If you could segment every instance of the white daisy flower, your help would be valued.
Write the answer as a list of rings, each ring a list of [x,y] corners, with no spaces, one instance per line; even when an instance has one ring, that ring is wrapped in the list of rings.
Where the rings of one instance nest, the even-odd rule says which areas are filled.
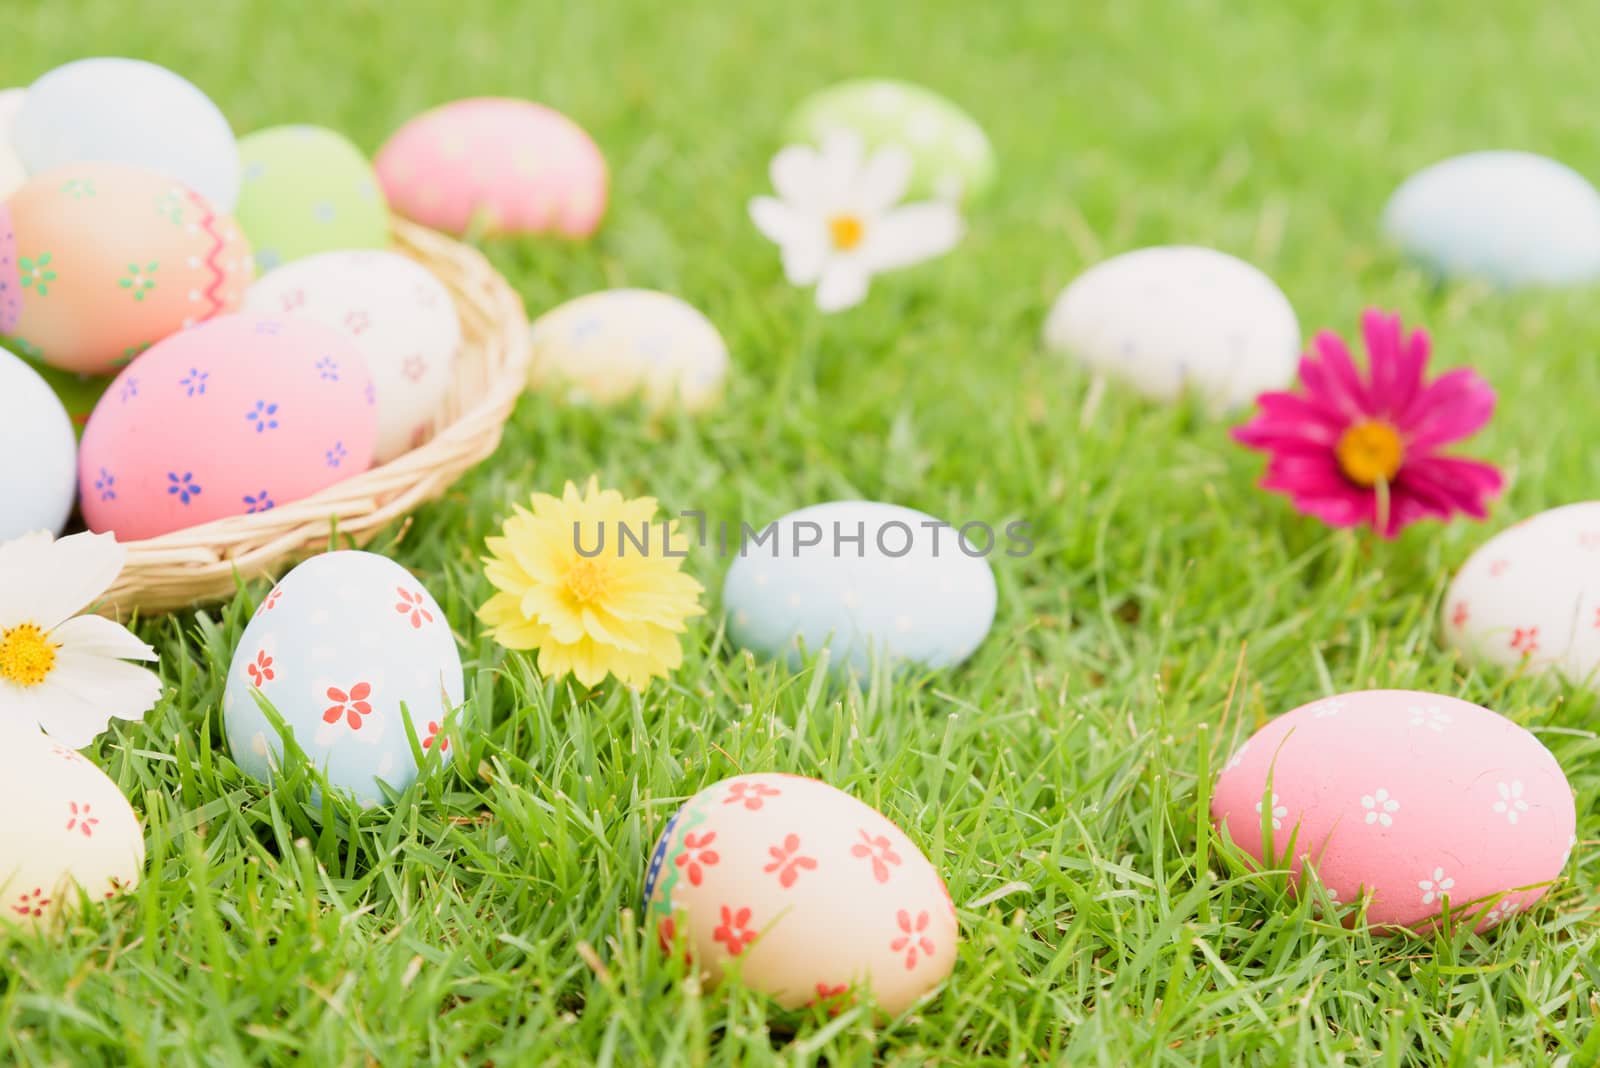
[[[860,135],[843,130],[827,133],[819,148],[806,145],[787,146],[771,161],[770,176],[778,197],[753,197],[748,210],[756,228],[780,247],[785,274],[794,286],[816,285],[815,300],[820,311],[833,312],[857,305],[865,298],[872,275],[917,264],[950,251],[962,237],[963,223],[955,205],[937,200],[900,205],[912,177],[913,159],[902,147],[886,146],[867,156]]]
[[[57,540],[42,532],[0,543],[0,720],[34,723],[57,742],[78,750],[105,730],[111,718],[140,720],[161,695],[161,683],[154,673],[124,660],[157,660],[156,652],[119,624],[95,615],[78,615],[109,587],[123,567],[127,550],[109,534],[80,533]]]

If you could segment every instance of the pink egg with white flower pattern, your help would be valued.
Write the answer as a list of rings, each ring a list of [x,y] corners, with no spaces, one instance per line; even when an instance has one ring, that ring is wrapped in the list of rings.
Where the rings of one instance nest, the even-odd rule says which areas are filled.
[[[1457,575],[1442,604],[1445,642],[1477,662],[1536,672],[1554,670],[1574,684],[1600,690],[1600,501],[1588,501],[1548,510],[1502,531],[1474,552]]]
[[[1571,787],[1554,757],[1533,734],[1497,713],[1466,701],[1426,692],[1384,690],[1349,693],[1304,705],[1266,724],[1234,754],[1215,783],[1211,817],[1252,858],[1263,863],[1267,831],[1277,868],[1287,859],[1297,887],[1309,865],[1333,901],[1347,907],[1366,897],[1369,924],[1427,932],[1448,906],[1453,915],[1470,915],[1481,932],[1537,902],[1563,870],[1575,841],[1576,811]]]
[[[311,320],[255,315],[230,315],[198,325],[153,346],[114,380],[91,414],[79,450],[81,508],[90,530],[114,532],[122,542],[148,538],[226,517],[263,512],[302,499],[369,468],[376,437],[375,395],[365,362],[352,340]]]
[[[680,942],[707,982],[717,983],[736,957],[741,982],[772,997],[786,1010],[819,1004],[834,1013],[850,1005],[864,986],[882,1011],[897,1015],[940,984],[953,970],[959,933],[956,914],[943,880],[922,852],[895,824],[866,804],[820,781],[793,775],[765,773],[735,776],[700,791],[671,818],[652,852],[644,889],[644,911],[664,950],[675,951]]]
[[[494,234],[556,234],[570,238],[587,238],[599,225],[606,207],[609,180],[605,160],[592,138],[576,123],[555,110],[529,101],[505,98],[473,98],[442,105],[408,121],[381,147],[374,164],[390,207],[410,220],[456,235],[475,229]]]

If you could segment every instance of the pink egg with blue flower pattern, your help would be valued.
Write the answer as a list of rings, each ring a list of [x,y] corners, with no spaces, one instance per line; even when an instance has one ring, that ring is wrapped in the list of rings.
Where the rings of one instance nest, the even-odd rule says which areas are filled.
[[[114,380],[91,414],[80,447],[79,471],[82,514],[91,531],[114,532],[122,542],[148,538],[226,517],[263,512],[302,499],[370,467],[376,436],[375,392],[363,355],[345,335],[308,319],[232,314],[194,327],[154,345]]]
[[[1437,924],[1447,904],[1452,916],[1483,931],[1534,905],[1563,870],[1575,843],[1576,813],[1572,789],[1553,755],[1531,732],[1489,709],[1455,698],[1424,692],[1388,690],[1350,693],[1304,705],[1266,724],[1233,755],[1216,782],[1211,809],[1213,821],[1259,863],[1270,836],[1274,868],[1289,867],[1299,890],[1309,866],[1331,900],[1342,908],[1366,899],[1366,920],[1374,926],[1427,932]]]

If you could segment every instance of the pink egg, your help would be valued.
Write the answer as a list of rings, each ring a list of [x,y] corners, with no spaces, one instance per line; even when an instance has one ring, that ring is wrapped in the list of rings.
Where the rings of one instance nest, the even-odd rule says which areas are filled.
[[[528,101],[505,98],[475,98],[442,105],[408,121],[389,139],[376,156],[375,167],[391,209],[420,224],[458,235],[478,225],[487,233],[554,233],[571,238],[586,238],[598,227],[607,205],[608,171],[600,149],[581,127],[557,111]]]
[[[742,983],[771,996],[786,1010],[819,1004],[836,1011],[850,1005],[862,986],[869,986],[878,1008],[897,1015],[950,976],[959,936],[956,913],[942,879],[923,853],[900,829],[870,806],[818,780],[783,774],[745,774],[714,784],[687,801],[665,827],[650,860],[643,904],[664,948],[684,940],[690,957],[707,981],[717,983],[736,957]]]
[[[375,392],[363,356],[349,338],[307,319],[242,314],[221,317],[168,338],[149,349],[113,381],[91,415],[81,443],[79,467],[82,511],[90,530],[115,532],[121,541],[144,539],[228,516],[263,512],[308,496],[370,467],[376,436]]]
[[[1297,884],[1308,863],[1333,900],[1346,906],[1370,894],[1367,917],[1373,925],[1429,930],[1448,900],[1452,913],[1476,913],[1480,932],[1537,902],[1564,867],[1575,841],[1576,812],[1572,791],[1555,758],[1532,733],[1484,707],[1434,693],[1388,690],[1349,693],[1300,707],[1266,724],[1235,753],[1217,780],[1211,810],[1213,821],[1256,861],[1263,861],[1263,822],[1269,822],[1273,855],[1281,868],[1286,853]]]

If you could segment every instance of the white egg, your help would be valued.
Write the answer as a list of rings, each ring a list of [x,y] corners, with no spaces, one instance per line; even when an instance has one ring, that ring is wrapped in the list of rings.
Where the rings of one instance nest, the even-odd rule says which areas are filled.
[[[172,177],[203,196],[220,212],[233,212],[241,181],[239,156],[234,136],[224,115],[204,93],[181,76],[161,66],[136,59],[99,57],[77,60],[46,73],[30,87],[12,132],[15,149],[31,176],[69,163],[95,161],[144,167]]]
[[[0,201],[4,200],[26,181],[27,172],[15,150],[12,139],[14,120],[24,101],[26,90],[17,88],[0,91]]]
[[[41,925],[76,911],[84,894],[91,900],[108,899],[133,888],[140,880],[145,856],[144,839],[137,816],[115,783],[87,758],[38,732],[10,725],[0,729],[0,810],[7,814],[0,822],[0,924]]]
[[[1442,605],[1444,639],[1471,659],[1508,668],[1525,666],[1534,671],[1554,670],[1573,683],[1600,690],[1600,501],[1586,501],[1546,511],[1497,534],[1471,555],[1454,580]]]
[[[553,389],[575,403],[609,404],[639,393],[649,408],[660,410],[676,407],[694,413],[710,407],[720,398],[730,364],[726,344],[710,320],[687,302],[666,293],[639,289],[618,289],[587,294],[561,305],[541,316],[532,327],[532,382],[535,388]]]
[[[0,347],[0,454],[8,458],[0,467],[0,542],[38,529],[60,534],[69,518],[77,490],[77,439],[70,419],[60,400],[41,376],[21,358]]]
[[[833,670],[866,674],[875,655],[937,669],[958,664],[972,654],[987,635],[995,614],[998,593],[988,557],[1008,553],[1019,556],[1032,548],[1025,530],[974,523],[958,527],[913,509],[871,501],[842,501],[810,506],[748,533],[729,529],[728,552],[737,555],[727,574],[722,595],[732,640],[738,645],[799,664],[799,646],[812,654],[827,645]]]
[[[1250,405],[1261,392],[1287,387],[1294,379],[1300,353],[1300,332],[1295,312],[1279,287],[1255,266],[1207,247],[1161,246],[1128,252],[1091,267],[1064,289],[1050,311],[1044,334],[1046,346],[1068,355],[1092,371],[1125,382],[1148,397],[1171,402],[1192,390],[1217,414]]]
[[[284,265],[254,283],[246,295],[245,308],[259,313],[305,316],[349,335],[365,357],[376,389],[378,429],[375,463],[386,463],[424,442],[438,427],[441,407],[452,383],[455,361],[463,339],[456,307],[447,288],[422,265],[397,253],[373,250],[347,250],[316,254]]]

